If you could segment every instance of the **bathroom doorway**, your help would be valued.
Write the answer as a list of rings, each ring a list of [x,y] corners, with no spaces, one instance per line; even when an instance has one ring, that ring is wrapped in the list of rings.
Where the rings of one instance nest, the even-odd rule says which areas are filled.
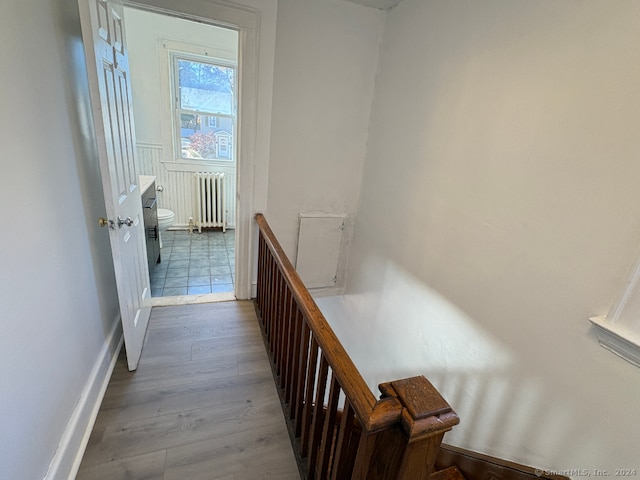
[[[238,177],[238,127],[240,123],[238,105],[239,31],[177,16],[154,12],[133,3],[125,4],[125,23],[129,52],[139,174],[155,176],[157,206],[162,216],[172,211],[173,219],[169,229],[161,232],[162,238],[161,261],[150,269],[152,302],[155,306],[242,298],[238,293],[237,269],[248,269],[248,258],[243,258],[236,264],[236,246],[241,233],[236,208]],[[216,195],[202,194],[209,201],[218,203],[204,206],[225,212],[224,218],[202,218],[202,208],[196,173],[218,176]],[[205,228],[197,228],[203,220]]]

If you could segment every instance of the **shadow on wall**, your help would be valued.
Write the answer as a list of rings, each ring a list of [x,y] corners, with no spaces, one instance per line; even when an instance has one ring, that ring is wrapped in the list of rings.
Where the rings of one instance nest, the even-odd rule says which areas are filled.
[[[315,299],[374,394],[378,395],[377,385],[383,382],[419,375],[427,376],[462,419],[461,423],[445,436],[445,442],[454,445],[535,467],[560,471],[576,468],[600,469],[613,467],[599,463],[619,440],[612,432],[633,429],[622,417],[611,416],[612,429],[594,431],[593,412],[601,411],[606,392],[600,386],[569,377],[563,382],[558,372],[544,373],[546,352],[542,347],[538,351],[539,363],[508,346],[491,332],[412,275],[393,264],[380,259],[362,276],[373,283],[355,294]],[[615,449],[623,459],[635,458],[627,444]]]
[[[607,467],[600,464],[590,464],[586,461],[612,445],[596,435],[584,434],[593,427],[574,415],[575,409],[571,400],[544,384],[539,379],[524,376],[516,369],[511,370],[474,373],[447,371],[430,371],[428,377],[444,396],[461,418],[461,423],[446,435],[445,442],[454,445],[464,445],[473,450],[503,458],[508,451],[507,460],[547,470],[552,470],[561,475],[571,475],[568,471],[574,469],[601,469]]]

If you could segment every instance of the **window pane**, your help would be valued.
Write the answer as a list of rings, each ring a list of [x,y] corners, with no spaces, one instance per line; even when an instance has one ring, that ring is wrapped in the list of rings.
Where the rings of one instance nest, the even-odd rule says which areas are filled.
[[[180,115],[181,121],[181,156],[184,158],[197,158],[208,159],[229,160],[233,159],[232,152],[234,141],[233,137],[234,133],[234,122],[232,118],[226,117],[187,114],[183,113]]]
[[[234,68],[181,59],[177,58],[180,96],[180,108],[202,112],[234,115]]]
[[[181,128],[183,136],[186,134],[192,134],[201,129],[201,120],[199,115],[187,114],[182,113],[181,116]]]

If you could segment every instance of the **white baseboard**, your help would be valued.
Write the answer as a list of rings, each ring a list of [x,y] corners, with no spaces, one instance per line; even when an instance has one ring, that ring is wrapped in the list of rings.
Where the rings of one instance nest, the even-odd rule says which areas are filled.
[[[119,315],[114,321],[77,404],[60,441],[58,448],[51,462],[44,480],[75,479],[101,404],[123,343],[123,337]]]
[[[334,287],[329,287],[308,289],[313,298],[317,298],[331,296],[340,296],[344,295],[344,287]]]

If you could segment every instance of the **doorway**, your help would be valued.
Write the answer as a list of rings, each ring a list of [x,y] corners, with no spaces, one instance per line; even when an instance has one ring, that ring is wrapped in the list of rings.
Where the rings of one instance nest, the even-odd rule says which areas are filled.
[[[253,8],[231,2],[188,0],[177,2],[169,0],[124,0],[125,6],[232,29],[238,31],[238,96],[237,155],[237,181],[235,246],[236,258],[234,285],[236,299],[249,299],[255,296],[256,267],[255,263],[257,234],[255,226],[254,213],[265,209],[268,184],[269,123],[271,110],[271,77],[274,61],[275,33],[275,13],[276,5],[275,1],[249,0]],[[188,297],[186,303],[193,303],[198,297]]]
[[[236,232],[239,228],[236,209],[238,167],[237,129],[238,67],[239,34],[236,30],[131,6],[125,6],[125,24],[129,53],[137,146],[138,173],[155,177],[157,208],[174,212],[174,221],[170,229],[162,232],[161,262],[150,268],[152,305],[170,305],[188,302],[236,299]],[[199,229],[201,200],[195,173],[220,176],[218,183],[217,208],[225,212],[225,222],[220,227]]]

